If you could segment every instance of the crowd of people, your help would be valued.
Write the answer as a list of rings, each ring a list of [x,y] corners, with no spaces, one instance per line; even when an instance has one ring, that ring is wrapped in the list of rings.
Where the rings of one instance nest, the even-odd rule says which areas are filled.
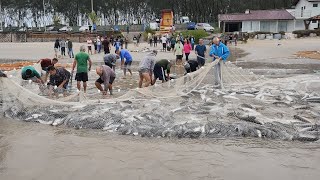
[[[89,79],[88,74],[92,67],[92,62],[90,58],[90,54],[99,53],[103,50],[105,54],[103,58],[104,65],[96,67],[96,73],[98,77],[95,83],[96,88],[104,95],[113,94],[112,89],[112,85],[116,78],[116,63],[118,59],[121,62],[120,67],[123,71],[123,78],[125,79],[128,71],[132,77],[132,71],[131,67],[133,60],[131,53],[124,47],[126,40],[120,37],[114,38],[112,37],[108,38],[106,37],[102,38],[98,36],[95,40],[88,38],[87,44],[80,47],[80,52],[73,56],[72,41],[58,40],[54,43],[55,52],[61,51],[63,56],[67,47],[69,57],[74,59],[71,72],[62,67],[59,68],[55,66],[58,62],[58,58],[48,59],[42,59],[38,61],[42,68],[42,73],[37,72],[33,66],[27,66],[22,68],[21,75],[23,80],[30,80],[48,87],[49,91],[49,96],[56,95],[62,93],[66,95],[74,76],[77,83],[77,89],[86,93],[87,89],[87,83]],[[163,51],[172,50],[176,57],[176,65],[180,66],[184,66],[185,74],[193,72],[205,65],[206,60],[207,48],[202,39],[195,46],[195,40],[193,36],[184,38],[181,33],[176,37],[168,37],[165,35],[159,38],[163,45]],[[139,78],[139,88],[146,87],[155,84],[158,79],[163,83],[171,79],[170,74],[174,62],[167,59],[161,59],[157,61],[158,50],[153,50],[141,60],[138,68]],[[215,85],[217,88],[221,87],[221,63],[226,61],[230,53],[228,47],[218,38],[214,38],[209,51],[209,56],[215,61],[219,61],[215,67]],[[197,59],[189,59],[189,55],[193,52],[197,55]],[[111,52],[111,46],[114,46],[114,53]],[[4,73],[0,72],[2,77],[6,76]],[[185,62],[183,65],[183,56],[185,56]],[[49,76],[49,82],[47,80]]]
[[[73,43],[68,37],[67,40],[63,39],[60,40],[58,39],[57,38],[54,44],[54,48],[55,58],[58,58],[59,57],[58,52],[61,51],[61,57],[65,57],[66,55],[66,51],[67,49],[67,53],[69,57],[70,58],[74,58],[73,47]]]

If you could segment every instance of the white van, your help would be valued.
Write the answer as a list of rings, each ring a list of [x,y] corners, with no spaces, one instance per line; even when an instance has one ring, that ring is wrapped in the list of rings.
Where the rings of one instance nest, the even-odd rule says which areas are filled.
[[[151,30],[159,31],[160,29],[158,23],[154,22],[150,22],[152,23],[149,23],[149,26]]]
[[[190,21],[188,16],[184,16],[180,18],[180,23],[183,24],[188,24]]]

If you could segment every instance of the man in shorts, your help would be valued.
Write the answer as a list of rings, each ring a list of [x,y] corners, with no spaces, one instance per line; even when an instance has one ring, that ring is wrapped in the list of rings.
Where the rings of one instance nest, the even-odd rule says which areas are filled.
[[[157,79],[161,80],[162,82],[163,83],[169,79],[170,79],[170,70],[172,65],[170,61],[166,59],[163,59],[157,62],[156,63],[153,70],[154,74],[154,78],[152,82],[152,85],[154,85]],[[165,76],[165,75],[165,70],[167,74],[167,76]]]
[[[183,46],[180,40],[179,39],[175,46],[174,51],[175,56],[176,54],[176,64],[182,65],[183,50]]]
[[[113,94],[112,91],[112,85],[116,77],[116,75],[114,71],[108,66],[104,65],[103,65],[96,68],[96,73],[100,76],[99,79],[96,80],[95,84],[98,89],[104,94],[102,95],[107,95],[108,89],[109,91],[111,96]],[[104,88],[102,88],[101,84],[104,84]]]
[[[32,80],[34,82],[43,84],[44,83],[42,79],[40,78],[40,74],[37,72],[33,66],[27,66],[23,68],[22,67],[21,73],[23,81],[24,80]]]
[[[116,54],[106,54],[104,57],[104,61],[105,65],[109,66],[111,68],[115,71],[115,67],[117,59],[120,59],[120,56]]]
[[[164,37],[161,37],[161,41],[163,46],[163,51],[166,52],[167,50],[167,40],[166,36],[162,36]]]
[[[80,52],[77,54],[76,54],[74,62],[73,61],[72,74],[73,74],[75,68],[77,65],[77,71],[75,79],[77,82],[77,87],[80,92],[81,89],[81,82],[83,82],[84,93],[86,93],[88,77],[88,71],[90,71],[91,70],[92,62],[88,54],[84,52],[86,51],[84,44],[80,48]],[[89,63],[89,68],[88,65],[88,61]]]
[[[63,92],[64,96],[66,96],[66,92],[70,77],[71,76],[69,71],[68,71],[64,68],[55,68],[54,66],[50,66],[49,68],[48,66],[48,71],[50,75],[50,80],[48,84],[50,91],[49,95],[50,97],[52,93],[50,92],[54,91],[55,95],[58,95],[58,93]],[[58,88],[52,88],[56,86]]]
[[[88,37],[87,40],[88,53],[88,55],[90,51],[92,56],[92,45],[93,43],[90,37]]]
[[[126,71],[127,69],[132,77],[131,65],[133,60],[131,55],[128,50],[124,49],[123,49],[116,51],[116,54],[120,56],[121,61],[121,65],[123,68],[124,76],[124,80],[126,77]]]
[[[139,68],[139,74],[140,78],[139,83],[139,88],[142,88],[143,81],[145,80],[146,82],[145,87],[148,87],[152,82],[152,74],[155,64],[157,52],[156,49],[149,54],[148,53],[140,63]]]

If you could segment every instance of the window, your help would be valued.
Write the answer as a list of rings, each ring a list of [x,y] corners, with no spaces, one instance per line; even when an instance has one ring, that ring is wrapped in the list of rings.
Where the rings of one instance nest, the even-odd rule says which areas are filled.
[[[261,21],[260,24],[260,31],[266,32],[270,32],[271,31],[270,28],[271,30],[270,26],[272,24],[268,21]]]
[[[312,23],[317,23],[317,20],[312,20]]]
[[[317,2],[316,4],[313,4],[313,7],[318,7],[318,6]]]
[[[281,31],[287,32],[288,28],[287,30],[288,24],[288,22],[286,21],[279,21],[278,24],[278,29],[279,33]]]

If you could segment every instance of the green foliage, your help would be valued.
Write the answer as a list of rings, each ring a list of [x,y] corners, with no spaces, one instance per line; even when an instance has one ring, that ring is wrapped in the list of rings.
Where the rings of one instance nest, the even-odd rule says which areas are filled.
[[[53,18],[53,24],[55,27],[59,26],[59,25],[61,21],[60,17],[56,15],[54,15]]]
[[[285,32],[283,31],[278,32],[282,35],[285,35]]]
[[[176,38],[178,34],[182,33],[182,34],[184,38],[193,36],[195,39],[195,43],[198,43],[199,39],[204,38],[209,36],[209,34],[203,30],[186,30],[188,31],[183,31],[179,33],[175,33],[174,35]]]
[[[195,0],[165,0],[167,1],[152,0],[94,0],[94,11],[103,13],[111,24],[116,24],[117,21],[120,14],[127,14],[129,19],[133,19],[137,17],[145,18],[147,20],[152,20],[153,17],[159,17],[161,9],[172,9],[177,14],[189,16],[193,22],[217,22],[218,18],[218,14],[229,13],[239,13],[243,12],[247,9],[255,10],[260,9],[274,9],[291,8],[293,0],[270,0],[266,1],[260,0],[203,0],[199,1]],[[59,12],[67,17],[71,26],[77,25],[77,16],[91,11],[91,0],[45,0],[47,10],[54,10],[54,12]],[[15,11],[10,11],[10,15],[16,15],[20,12],[31,12],[36,15],[43,11],[43,0],[1,0],[2,8],[11,9]]]
[[[156,34],[156,31],[152,30],[149,26],[147,27],[146,28],[142,35],[144,41],[147,41],[148,39],[148,35],[149,33],[153,35]]]
[[[146,34],[151,33],[152,35],[156,33],[156,31],[152,30],[149,26],[145,28],[145,33],[148,33]]]
[[[94,12],[89,13],[88,15],[92,25],[94,24],[98,24],[97,23],[99,20],[99,18],[97,14],[93,11]]]
[[[119,31],[106,31],[105,34],[107,37],[111,37],[112,36],[116,38],[120,36],[121,38],[124,37],[122,33]]]
[[[316,29],[318,30],[303,30],[293,31],[293,34],[297,34],[298,38],[305,37],[306,36],[310,36],[311,33],[313,33],[317,35],[318,36],[320,36],[320,29]]]
[[[298,38],[306,36],[310,36],[311,33],[316,33],[315,30],[296,30],[298,31],[293,31],[293,34],[297,34]]]

